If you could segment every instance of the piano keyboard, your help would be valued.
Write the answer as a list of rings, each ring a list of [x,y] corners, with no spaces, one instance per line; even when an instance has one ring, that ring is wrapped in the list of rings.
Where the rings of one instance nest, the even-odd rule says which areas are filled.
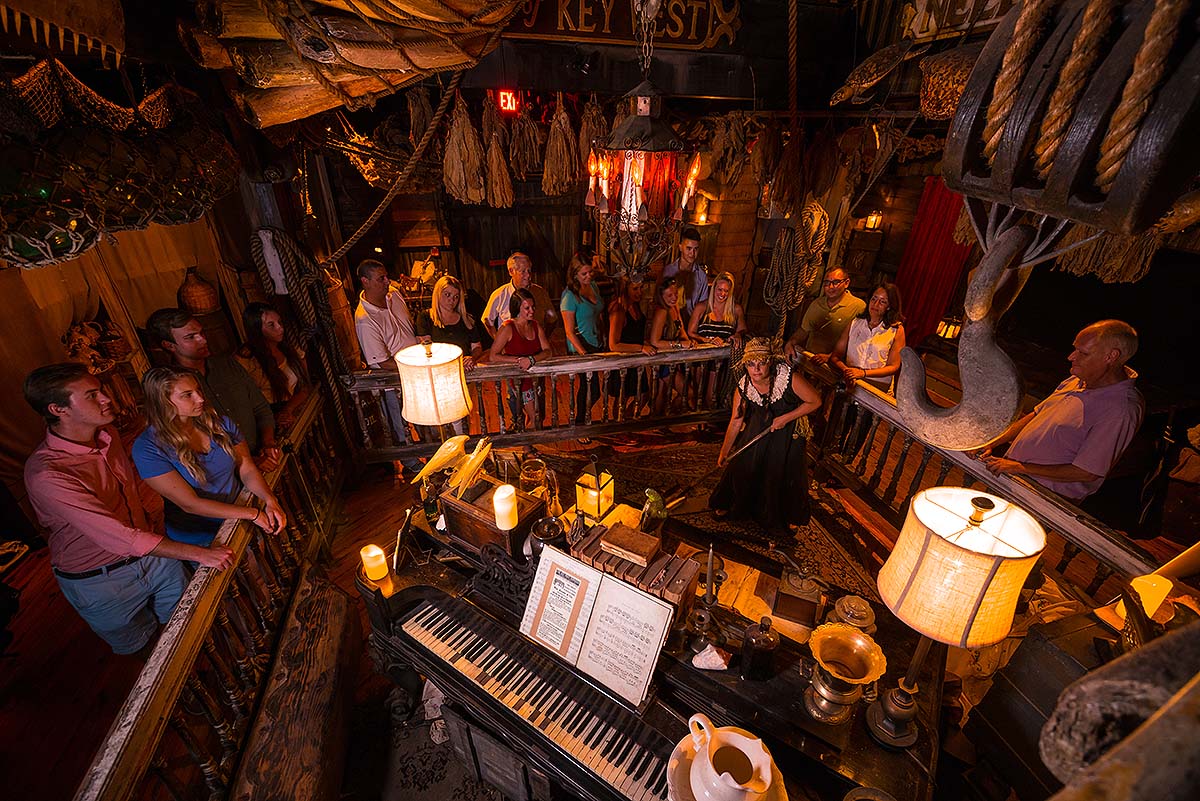
[[[460,604],[447,610],[425,600],[401,626],[405,632],[428,651],[478,687],[522,721],[621,794],[636,801],[667,798],[667,762],[673,745],[623,706],[608,699],[511,630]]]

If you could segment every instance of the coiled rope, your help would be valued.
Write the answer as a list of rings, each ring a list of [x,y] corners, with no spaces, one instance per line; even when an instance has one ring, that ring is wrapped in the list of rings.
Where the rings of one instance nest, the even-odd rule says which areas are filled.
[[[782,229],[772,253],[771,263],[763,285],[763,298],[777,319],[774,337],[782,336],[788,312],[799,306],[807,290],[812,286],[820,272],[822,256],[828,232],[829,216],[818,202],[810,201],[802,211],[796,228],[786,227]]]

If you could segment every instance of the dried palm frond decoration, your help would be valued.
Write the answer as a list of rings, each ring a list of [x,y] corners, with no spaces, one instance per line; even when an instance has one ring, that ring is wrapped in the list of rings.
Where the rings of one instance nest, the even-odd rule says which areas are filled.
[[[501,136],[500,130],[494,128],[489,144],[487,154],[487,203],[494,208],[508,208],[512,206],[514,201],[513,188]]]
[[[773,179],[777,170],[782,153],[783,146],[782,131],[778,122],[773,120],[767,123],[754,143],[751,158],[755,179],[760,186],[769,182]]]
[[[577,144],[565,106],[561,91],[557,96],[557,105],[548,136],[542,182],[542,190],[548,196],[556,196],[565,194],[573,189],[577,183],[579,172],[579,163]]]
[[[747,160],[747,140],[748,117],[743,111],[733,111],[714,120],[714,130],[711,142],[713,175],[722,186],[730,188],[736,185]]]
[[[526,180],[530,174],[536,171],[541,166],[541,146],[537,124],[530,118],[527,106],[523,104],[513,124],[510,145],[510,160],[513,176],[520,180]]]
[[[586,165],[596,141],[605,137],[609,130],[608,123],[594,93],[584,107],[578,140],[580,160],[580,165]]]
[[[804,178],[806,189],[815,197],[823,196],[831,188],[837,172],[837,141],[831,124],[816,133],[805,149],[803,160]]]
[[[1133,283],[1146,276],[1154,256],[1163,244],[1166,236],[1162,231],[1152,228],[1142,234],[1130,237],[1112,233],[1106,233],[1058,257],[1054,268],[1077,276],[1093,274],[1106,283]],[[1059,247],[1065,247],[1093,236],[1099,230],[1078,223],[1067,233]]]
[[[786,215],[800,210],[805,197],[806,190],[804,186],[803,165],[804,137],[802,129],[790,133],[783,149],[773,183],[774,198]]]
[[[423,136],[433,116],[433,111],[430,101],[428,89],[424,87],[417,87],[408,91],[406,95],[409,117],[409,141],[414,148]]]
[[[487,92],[485,97],[482,118],[482,126],[481,130],[484,142],[489,143],[489,149],[494,134],[498,135],[501,148],[507,148],[508,142],[508,133],[506,121],[502,117],[491,92]]]
[[[456,99],[443,161],[443,181],[447,192],[453,197],[465,203],[483,203],[486,199],[484,172],[485,155],[477,133],[472,124],[463,98],[459,94]]]

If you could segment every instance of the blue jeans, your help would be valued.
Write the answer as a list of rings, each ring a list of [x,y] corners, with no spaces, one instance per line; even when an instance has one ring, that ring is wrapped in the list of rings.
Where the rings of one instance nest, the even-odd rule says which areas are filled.
[[[167,621],[189,581],[182,563],[178,560],[152,556],[146,556],[136,562],[116,568],[107,573],[84,579],[68,579],[56,576],[64,596],[96,634],[106,641],[116,654],[132,654],[144,647],[157,631],[158,625]]]

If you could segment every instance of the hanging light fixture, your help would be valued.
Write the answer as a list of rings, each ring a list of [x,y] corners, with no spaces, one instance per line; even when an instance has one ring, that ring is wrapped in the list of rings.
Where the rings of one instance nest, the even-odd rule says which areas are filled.
[[[682,218],[682,210],[694,192],[700,167],[698,155],[692,162],[687,177],[680,181],[676,173],[680,155],[693,150],[662,117],[664,93],[648,80],[656,18],[661,0],[634,1],[643,81],[623,97],[629,113],[605,140],[595,142],[588,160],[589,185],[585,201],[599,228],[601,240],[616,264],[616,275],[644,276],[652,263],[668,255],[674,243],[674,236]]]

